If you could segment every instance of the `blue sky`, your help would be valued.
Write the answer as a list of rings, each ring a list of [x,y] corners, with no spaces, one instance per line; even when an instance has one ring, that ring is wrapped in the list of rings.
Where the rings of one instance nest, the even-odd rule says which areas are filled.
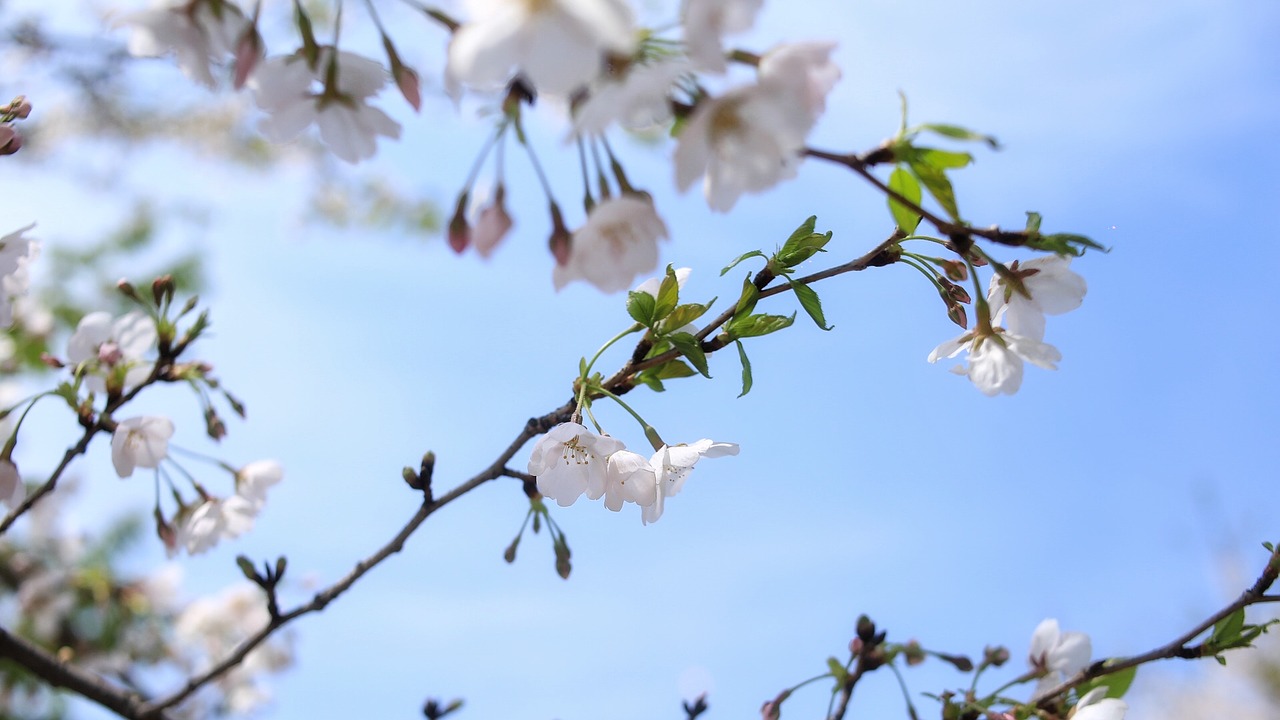
[[[843,654],[858,613],[868,613],[898,639],[977,656],[985,644],[1007,643],[1019,663],[1033,627],[1046,616],[1093,635],[1097,657],[1140,652],[1173,638],[1236,592],[1218,584],[1226,560],[1261,561],[1260,541],[1274,538],[1279,455],[1273,275],[1280,255],[1269,236],[1280,152],[1268,133],[1280,125],[1280,60],[1270,41],[1280,8],[1262,2],[1034,3],[984,2],[772,3],[742,46],[760,49],[784,39],[837,38],[843,75],[811,144],[833,150],[869,149],[897,128],[897,91],[908,94],[913,121],[950,121],[996,135],[1005,145],[956,177],[962,210],[973,223],[1019,226],[1026,210],[1042,211],[1047,229],[1085,233],[1115,249],[1076,261],[1090,288],[1083,308],[1050,320],[1047,337],[1065,356],[1057,373],[1030,368],[1018,396],[990,399],[924,357],[955,332],[928,286],[908,267],[883,268],[819,285],[833,333],[806,324],[749,345],[757,387],[740,400],[736,358],[714,355],[711,381],[672,381],[665,396],[638,390],[627,399],[669,439],[738,441],[741,456],[703,462],[656,526],[585,502],[555,513],[574,550],[574,577],[556,578],[546,537],[526,537],[513,567],[500,558],[528,507],[515,482],[493,482],[432,518],[403,551],[332,607],[296,625],[299,666],[278,681],[268,717],[415,717],[425,696],[466,697],[465,718],[678,718],[682,685],[711,691],[712,718],[750,717],[780,689],[823,671],[826,656]],[[327,584],[387,539],[416,508],[398,473],[429,448],[438,452],[436,487],[446,488],[484,467],[525,422],[565,400],[578,360],[629,323],[621,299],[578,286],[552,291],[544,203],[516,153],[508,158],[515,231],[491,261],[455,256],[441,242],[302,224],[303,169],[284,167],[266,178],[211,165],[179,189],[171,180],[196,160],[163,148],[131,158],[122,181],[206,201],[216,219],[204,232],[176,231],[169,242],[199,242],[209,256],[215,333],[200,348],[251,411],[222,446],[232,463],[275,456],[288,471],[252,535],[183,564],[193,592],[235,582],[234,555],[289,556],[291,572]],[[835,234],[828,257],[836,263],[872,248],[890,229],[882,200],[849,173],[807,162],[799,179],[714,216],[697,193],[675,194],[666,151],[619,141],[634,179],[652,192],[673,233],[662,261],[692,267],[691,297],[733,297],[740,279],[717,270],[744,250],[773,247],[810,213]],[[486,127],[434,97],[413,117],[387,92],[381,103],[405,122],[405,138],[359,169],[449,204]],[[10,192],[10,226],[36,220],[47,243],[86,237],[122,212],[107,195],[68,201],[63,179],[45,174]],[[76,521],[92,527],[100,508],[149,507],[150,483],[116,481],[102,445],[81,464],[88,489]],[[886,674],[859,686],[853,717],[883,717],[902,712],[897,684]],[[172,413],[186,444],[199,447],[199,408],[171,390],[147,407]],[[934,661],[906,675],[915,693],[968,683]],[[551,175],[566,208],[579,191],[567,148]],[[603,406],[601,423],[634,447],[644,438],[623,412]],[[788,716],[820,716],[827,696],[815,686],[789,700]],[[534,123],[545,162],[559,151],[551,115]],[[428,39],[411,56],[439,63],[438,32],[408,21]],[[1178,668],[1140,673],[1149,690]],[[626,358],[622,349],[602,361],[610,369]],[[163,558],[155,546],[139,562]]]

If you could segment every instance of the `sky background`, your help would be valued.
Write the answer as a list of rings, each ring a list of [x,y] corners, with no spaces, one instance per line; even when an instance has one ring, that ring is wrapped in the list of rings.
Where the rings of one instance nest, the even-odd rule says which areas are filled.
[[[820,331],[800,315],[793,329],[749,343],[756,387],[743,399],[733,353],[712,356],[712,380],[671,381],[664,395],[637,389],[627,400],[672,443],[707,437],[741,444],[740,457],[703,461],[657,525],[642,527],[635,507],[616,515],[589,501],[553,513],[574,550],[571,580],[557,578],[548,537],[526,536],[514,566],[501,560],[528,507],[516,481],[493,481],[430,519],[404,549],[329,608],[294,625],[298,666],[272,683],[275,699],[264,718],[417,717],[425,697],[466,698],[465,718],[679,718],[682,693],[710,692],[711,718],[751,718],[777,691],[824,671],[827,656],[844,657],[857,615],[867,613],[898,640],[979,658],[984,644],[1007,644],[1015,659],[993,683],[1020,672],[1032,629],[1046,616],[1093,636],[1095,658],[1138,653],[1167,642],[1228,601],[1265,558],[1258,543],[1276,538],[1278,404],[1274,227],[1280,118],[1280,7],[1270,2],[856,2],[770,3],[738,46],[762,50],[781,40],[835,38],[844,75],[810,144],[835,151],[869,150],[897,129],[899,90],[909,96],[911,120],[958,123],[999,137],[1003,151],[973,148],[978,162],[955,176],[962,213],[973,223],[1020,227],[1028,209],[1043,213],[1045,230],[1084,233],[1114,249],[1075,261],[1090,290],[1081,309],[1049,321],[1047,339],[1064,354],[1057,373],[1029,367],[1018,395],[990,399],[925,356],[957,332],[924,279],[906,266],[878,269],[817,284],[833,332]],[[491,260],[455,255],[438,239],[306,223],[307,164],[251,173],[166,145],[83,158],[127,188],[209,207],[208,226],[171,225],[164,242],[206,252],[214,330],[199,350],[250,409],[219,450],[233,465],[272,456],[287,468],[253,534],[181,563],[192,597],[239,580],[232,558],[288,556],[293,579],[328,584],[386,541],[417,508],[399,473],[431,448],[439,455],[434,484],[441,492],[485,467],[525,423],[565,401],[579,359],[630,323],[622,299],[580,284],[553,291],[545,203],[520,155],[508,153],[508,197],[517,227]],[[849,172],[809,161],[795,180],[713,215],[698,192],[675,193],[668,148],[615,139],[634,183],[650,191],[672,232],[661,261],[694,268],[686,298],[735,297],[742,277],[717,271],[746,249],[772,250],[810,213],[835,237],[813,270],[863,254],[893,229],[881,197]],[[378,103],[404,123],[404,137],[355,170],[449,207],[488,129],[470,101],[459,111],[435,93],[416,117],[391,90]],[[7,192],[6,228],[36,220],[45,243],[82,242],[127,214],[118,193],[84,188],[64,166],[35,172]],[[117,512],[150,509],[151,482],[114,479],[105,442],[78,465],[86,481],[69,526],[91,528]],[[530,125],[570,224],[578,224],[576,158],[560,141],[559,113],[548,107]],[[387,7],[402,55],[438,80],[442,36],[435,27]],[[180,445],[204,449],[199,407],[177,389],[161,389],[137,408],[174,416]],[[849,717],[902,717],[901,691],[887,672],[860,684]],[[917,694],[968,685],[968,678],[934,660],[905,674],[923,717],[936,716],[936,704]],[[1185,681],[1188,668],[1168,664],[1140,671],[1131,720],[1159,716],[1142,697]],[[627,414],[600,402],[596,417],[633,448],[645,441]],[[828,694],[816,684],[787,701],[787,717],[822,717]],[[190,93],[175,68],[156,62],[153,93]],[[69,428],[52,412],[44,419],[52,452]],[[139,568],[164,561],[158,543],[139,550]],[[761,309],[790,314],[795,302],[784,295]],[[623,347],[601,360],[606,374],[630,353]],[[350,4],[355,43],[364,17]],[[40,110],[40,88],[20,88]],[[1195,672],[1230,673],[1203,662]]]

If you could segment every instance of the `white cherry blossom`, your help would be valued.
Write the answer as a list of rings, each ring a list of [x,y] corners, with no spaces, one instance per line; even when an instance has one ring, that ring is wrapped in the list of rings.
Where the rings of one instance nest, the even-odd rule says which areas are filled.
[[[538,491],[543,495],[554,500],[563,508],[573,504],[589,487],[601,489],[600,495],[605,487],[606,461],[611,454],[624,449],[624,443],[612,437],[596,435],[579,423],[563,423],[552,428],[535,446],[528,467],[528,472],[536,477]]]
[[[695,68],[701,71],[724,73],[727,69],[723,39],[727,35],[742,33],[751,28],[764,0],[687,0],[684,6],[682,17],[687,53]]]
[[[625,502],[632,502],[646,508],[656,502],[657,490],[656,473],[649,460],[638,454],[627,450],[618,450],[607,458],[605,474],[600,485],[587,487],[587,498],[594,500],[603,495],[605,507],[614,512],[620,511]]]
[[[295,138],[311,124],[317,125],[322,140],[336,156],[351,164],[373,157],[377,149],[377,136],[399,139],[401,126],[380,109],[369,105],[367,101],[387,84],[389,74],[378,62],[346,51],[338,51],[336,58],[336,88],[323,88],[333,54],[331,49],[324,48],[313,70],[300,55],[271,57],[260,63],[246,83],[253,92],[256,104],[269,115],[260,122],[261,131],[274,142],[286,142]]]
[[[807,133],[825,110],[826,98],[841,76],[841,70],[829,59],[837,43],[826,41],[797,42],[777,45],[762,56],[758,66],[758,72],[760,84],[787,98],[807,114],[807,125],[803,131]]]
[[[126,392],[146,380],[152,371],[153,363],[143,358],[157,343],[157,333],[153,319],[142,312],[134,311],[115,319],[107,312],[99,311],[84,315],[68,342],[67,353],[69,362],[74,366],[85,366],[85,381],[90,389],[99,393],[106,392],[109,387]]]
[[[592,209],[584,226],[573,233],[568,261],[563,265],[557,264],[553,272],[553,283],[557,291],[573,280],[585,280],[607,294],[626,289],[638,274],[652,271],[658,264],[657,240],[668,237],[667,227],[647,197],[628,194],[601,202]]]
[[[10,459],[0,460],[0,501],[12,508],[17,508],[26,498],[24,485],[17,467]]]
[[[159,0],[153,8],[129,14],[121,19],[121,24],[131,26],[132,30],[128,43],[128,50],[134,57],[159,57],[172,52],[180,69],[188,78],[212,89],[217,83],[211,71],[211,64],[225,60],[233,54],[238,39],[250,24],[240,10],[230,2],[217,3],[206,1],[193,3],[185,0]]]
[[[1029,298],[1017,291],[999,273],[992,276],[988,296],[993,316],[998,320],[1002,317],[1009,332],[1042,341],[1045,333],[1045,315],[1063,314],[1079,307],[1087,291],[1087,284],[1084,278],[1070,269],[1071,258],[1054,254],[1035,258],[1024,263],[1014,262],[1008,268],[1020,277]]]
[[[701,458],[715,458],[739,454],[739,445],[732,443],[715,442],[708,439],[703,439],[689,445],[663,446],[653,455],[649,462],[655,473],[657,485],[657,493],[653,504],[645,507],[642,512],[642,520],[644,524],[656,522],[664,512],[665,499],[679,493],[690,472]]]
[[[1045,673],[1040,679],[1032,696],[1033,702],[1070,676],[1083,669],[1089,664],[1092,656],[1091,641],[1087,634],[1079,632],[1061,632],[1057,619],[1046,619],[1038,625],[1032,636],[1029,657],[1029,663],[1033,670]]]
[[[624,0],[468,0],[466,6],[471,19],[458,29],[449,45],[447,75],[454,80],[482,89],[492,89],[502,85],[516,72],[521,72],[541,93],[566,94],[587,83],[599,73],[606,51],[629,56],[635,44],[632,12]]]
[[[1,237],[0,238],[0,327],[6,327],[13,322],[13,303],[15,299],[26,295],[29,287],[29,263],[39,255],[39,242],[23,235],[28,231],[35,227],[34,223]]]
[[[942,343],[931,352],[928,358],[929,363],[935,363],[942,358],[953,358],[967,350],[969,354],[967,367],[953,369],[958,374],[967,375],[976,387],[987,396],[1016,393],[1022,382],[1024,360],[1045,369],[1057,370],[1056,362],[1061,361],[1061,354],[1055,347],[1035,339],[1017,335],[995,327],[991,335],[985,335],[975,331],[970,331],[952,340]]]
[[[267,488],[279,483],[283,477],[283,467],[275,460],[260,460],[248,464],[236,472],[236,494],[248,501],[257,511],[265,504]]]
[[[616,122],[628,130],[642,131],[669,121],[671,117],[670,93],[677,80],[691,69],[685,59],[677,57],[630,65],[621,76],[604,78],[592,86],[589,97],[574,112],[574,134],[601,134]]]
[[[1085,694],[1076,705],[1071,720],[1122,720],[1128,708],[1127,703],[1119,699],[1105,697],[1106,687],[1096,687]]]
[[[744,192],[760,192],[796,175],[807,132],[812,125],[810,112],[786,93],[776,91],[772,86],[752,85],[732,90],[720,97],[701,102],[678,138],[674,157],[677,187],[684,192],[700,177],[704,177],[704,193],[711,209],[722,212],[730,211]]]
[[[192,555],[200,554],[212,548],[223,538],[235,538],[252,529],[253,523],[259,508],[250,500],[237,495],[226,498],[209,497],[183,517],[179,518],[176,541]]]
[[[119,421],[112,437],[112,461],[118,476],[122,478],[129,477],[136,468],[157,468],[161,460],[167,457],[168,443],[174,432],[174,425],[168,418],[160,416],[142,416]]]

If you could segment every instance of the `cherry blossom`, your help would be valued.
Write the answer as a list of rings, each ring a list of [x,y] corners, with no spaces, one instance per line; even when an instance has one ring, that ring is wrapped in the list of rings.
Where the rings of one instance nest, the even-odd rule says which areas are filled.
[[[610,455],[625,448],[623,442],[608,436],[595,435],[579,423],[563,423],[554,427],[535,445],[528,467],[528,472],[536,476],[538,491],[564,507],[571,505],[590,487],[600,489],[599,498],[606,484],[606,461]]]
[[[212,548],[223,538],[235,538],[252,529],[254,520],[260,507],[250,500],[238,495],[234,495],[227,498],[209,497],[184,516],[180,516],[177,531],[176,543],[185,548],[190,555],[200,554]]]
[[[86,383],[91,390],[99,393],[114,390],[126,392],[146,380],[152,371],[153,363],[142,358],[156,344],[157,334],[154,322],[147,314],[135,311],[115,319],[107,312],[99,311],[84,315],[68,342],[67,353],[69,362],[78,368],[84,367]]]
[[[727,35],[741,33],[751,28],[764,0],[686,0],[682,18],[686,43],[686,52],[697,70],[719,73],[727,71],[723,39]]]
[[[750,85],[732,90],[720,97],[701,102],[678,138],[674,157],[677,187],[684,192],[700,177],[704,177],[704,193],[711,209],[722,212],[730,211],[743,193],[762,191],[796,175],[807,132],[812,125],[810,112],[786,93],[779,92],[771,85]]]
[[[0,502],[3,502],[11,508],[16,508],[25,500],[26,494],[24,485],[17,467],[10,459],[2,459],[0,463]]]
[[[1061,632],[1056,619],[1046,619],[1038,625],[1032,636],[1029,659],[1032,669],[1043,673],[1032,696],[1033,701],[1042,696],[1066,678],[1083,669],[1089,664],[1092,656],[1091,642],[1089,636],[1080,632]]]
[[[316,123],[322,140],[336,156],[351,164],[373,157],[377,149],[376,137],[400,138],[401,126],[380,109],[369,105],[367,101],[387,84],[388,72],[375,61],[341,50],[335,57],[331,49],[323,48],[315,68],[310,67],[301,55],[271,57],[259,64],[246,84],[251,88],[257,105],[270,115],[261,121],[260,129],[273,142],[284,142],[294,139],[309,125]],[[313,87],[325,83],[331,61],[335,64],[336,87],[326,87],[318,94]]]
[[[655,522],[662,516],[666,498],[678,494],[692,469],[700,459],[738,455],[739,445],[732,443],[715,442],[708,439],[702,439],[692,444],[671,446],[664,445],[653,455],[649,462],[656,475],[657,491],[654,503],[645,507],[642,512],[642,520],[644,524]]]
[[[119,421],[112,437],[112,461],[118,476],[122,478],[129,477],[137,467],[148,468],[157,468],[168,452],[168,441],[174,432],[174,425],[168,418],[159,416],[142,416]]]
[[[29,263],[37,257],[39,250],[39,241],[24,237],[25,233],[35,227],[34,223],[6,235],[0,237],[0,327],[9,326],[13,321],[13,299],[26,295],[29,285]]]
[[[573,233],[568,261],[563,265],[557,264],[553,272],[553,282],[557,291],[573,280],[582,279],[594,285],[603,292],[609,293],[627,289],[637,275],[655,269],[658,261],[657,240],[668,237],[667,227],[647,197],[632,194],[602,201],[592,209],[584,226]]]
[[[669,93],[678,79],[691,69],[684,58],[674,57],[630,65],[622,75],[603,79],[592,86],[589,96],[575,111],[573,132],[577,134],[601,134],[615,122],[630,130],[640,131],[668,122],[671,117]]]
[[[967,375],[976,387],[987,396],[1016,393],[1022,382],[1024,360],[1045,369],[1057,370],[1056,362],[1061,361],[1061,354],[1055,347],[1035,339],[1014,334],[999,328],[992,328],[990,334],[984,334],[980,331],[971,331],[937,346],[927,358],[931,364],[942,358],[952,358],[967,350],[969,354],[967,367],[953,369],[958,374]]]
[[[1097,687],[1084,694],[1076,705],[1071,720],[1122,720],[1128,708],[1127,703],[1119,699],[1105,697],[1107,689],[1103,687]]]
[[[282,481],[283,475],[283,468],[279,463],[273,460],[261,460],[250,463],[236,472],[236,495],[248,500],[255,510],[260,510],[266,500],[266,489]]]
[[[998,320],[1002,317],[1009,332],[1042,341],[1045,331],[1045,315],[1063,314],[1079,307],[1087,291],[1087,285],[1084,278],[1070,269],[1071,258],[1058,255],[1047,255],[1022,263],[1015,261],[1008,269],[1018,276],[1030,298],[1019,292],[1000,274],[993,275],[989,288],[988,297],[993,316]]]
[[[841,76],[841,70],[829,59],[837,44],[833,42],[811,41],[778,45],[764,54],[759,62],[758,71],[760,84],[791,100],[798,108],[802,108],[807,114],[808,122],[803,132],[808,132],[825,110],[826,98]]]
[[[624,503],[629,502],[635,503],[643,507],[648,507],[656,501],[657,491],[656,473],[649,460],[638,454],[627,450],[618,450],[607,458],[606,471],[601,483],[594,487],[589,485],[587,491],[588,498],[594,500],[603,495],[605,507],[614,512],[620,511]]]
[[[635,44],[632,13],[624,0],[468,0],[466,6],[472,19],[458,29],[449,45],[447,77],[481,89],[491,89],[501,86],[516,72],[523,74],[541,93],[566,94],[585,84],[598,74],[606,51],[629,56]]]
[[[211,63],[225,60],[234,53],[238,39],[250,26],[248,21],[237,7],[229,2],[162,0],[151,9],[129,14],[121,19],[121,24],[133,26],[127,48],[134,57],[159,57],[172,52],[180,69],[188,78],[209,88],[215,87],[216,81],[211,71]]]
[[[488,258],[496,247],[512,228],[513,222],[505,207],[505,187],[500,183],[495,190],[492,201],[481,210],[474,227],[470,232],[469,240],[481,257]]]

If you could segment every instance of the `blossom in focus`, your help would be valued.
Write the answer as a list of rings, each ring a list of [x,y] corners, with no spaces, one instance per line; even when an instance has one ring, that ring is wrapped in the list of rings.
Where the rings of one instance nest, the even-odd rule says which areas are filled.
[[[100,393],[112,389],[127,391],[145,381],[152,371],[153,363],[142,358],[157,343],[157,333],[153,319],[141,312],[133,311],[115,319],[107,312],[99,311],[83,316],[68,342],[67,353],[69,362],[75,367],[84,366],[86,383],[92,391]]]
[[[1029,656],[1029,663],[1033,670],[1043,673],[1032,696],[1033,702],[1070,676],[1083,669],[1089,664],[1092,656],[1091,642],[1089,636],[1080,632],[1061,632],[1056,619],[1046,619],[1039,624],[1033,633]]]
[[[734,89],[722,96],[701,102],[678,137],[674,158],[677,188],[684,192],[700,177],[704,178],[704,193],[711,209],[722,212],[730,211],[744,192],[760,192],[796,175],[807,133],[813,124],[809,111],[787,94],[769,86],[757,84]]]
[[[212,548],[223,538],[235,538],[252,529],[253,523],[260,506],[238,494],[227,498],[209,497],[179,520],[176,542],[192,555],[200,554]]]
[[[739,454],[739,445],[732,443],[715,442],[708,439],[703,439],[689,445],[663,446],[650,458],[650,464],[656,474],[657,492],[654,503],[644,508],[642,512],[642,520],[644,524],[655,522],[663,515],[665,498],[674,496],[680,492],[687,477],[698,461],[703,458],[715,458]]]
[[[142,416],[119,421],[112,437],[112,461],[118,476],[122,478],[129,477],[137,467],[156,468],[167,455],[169,438],[174,434],[174,425],[168,418],[159,416]]]
[[[760,59],[758,70],[760,84],[787,98],[806,113],[808,121],[804,131],[808,132],[825,110],[826,98],[841,76],[841,70],[830,60],[837,43],[826,41],[805,42],[781,44],[766,52]]]
[[[315,68],[311,68],[301,55],[271,57],[258,65],[246,83],[252,90],[256,104],[269,115],[260,122],[261,131],[274,142],[284,142],[294,139],[310,124],[317,125],[322,140],[336,156],[351,164],[373,156],[377,151],[376,137],[399,139],[401,126],[381,110],[368,104],[367,100],[378,93],[387,83],[388,73],[379,63],[352,53],[323,48]],[[335,87],[324,87],[317,93],[314,88],[325,83],[331,61],[335,64]]]
[[[567,262],[563,265],[557,264],[553,272],[553,282],[557,291],[573,280],[582,279],[594,285],[603,292],[609,293],[627,289],[638,274],[651,271],[657,266],[658,258],[657,240],[668,237],[667,227],[647,197],[629,194],[602,201],[592,209],[584,226],[573,233]]]
[[[629,66],[621,76],[604,78],[592,86],[588,98],[574,111],[574,134],[602,134],[615,122],[629,130],[641,131],[669,121],[671,117],[669,93],[679,78],[691,69],[683,58],[665,58],[646,63],[639,63]]]
[[[1103,687],[1097,687],[1084,694],[1076,705],[1071,720],[1122,720],[1128,708],[1127,703],[1119,699],[1105,697],[1107,689]]]
[[[1084,278],[1070,269],[1071,258],[1055,254],[1039,257],[1023,263],[1015,261],[1008,269],[1018,277],[1030,297],[1022,294],[1000,274],[993,275],[989,288],[988,297],[993,317],[998,320],[1002,317],[1009,332],[1042,341],[1045,331],[1045,315],[1063,314],[1079,307],[1087,291],[1087,285]]]
[[[687,53],[696,70],[719,73],[724,73],[727,69],[723,39],[727,35],[745,32],[751,28],[764,0],[686,0],[683,10],[682,19]]]
[[[1061,361],[1061,354],[1055,347],[1035,339],[1014,334],[994,327],[989,335],[978,331],[971,331],[937,346],[927,358],[931,364],[942,358],[952,358],[968,350],[968,366],[952,370],[968,376],[975,386],[987,396],[1016,393],[1022,382],[1024,360],[1045,369],[1056,370],[1056,362]]]
[[[562,507],[569,506],[590,487],[604,489],[606,482],[606,461],[611,454],[624,449],[624,444],[615,438],[596,435],[579,423],[563,423],[554,427],[543,436],[535,446],[528,465],[528,472],[536,477],[538,492],[554,500]]]
[[[6,235],[0,237],[0,327],[6,327],[13,322],[13,299],[26,295],[29,287],[29,264],[39,254],[39,241],[24,237],[25,233],[35,227],[34,223]]]
[[[629,56],[635,44],[633,16],[625,0],[468,0],[466,6],[471,19],[457,30],[449,44],[446,77],[482,89],[493,89],[505,84],[515,72],[521,73],[540,92],[560,95],[567,94],[590,81],[599,73],[606,51]]]
[[[132,30],[128,43],[128,50],[134,57],[159,57],[172,52],[180,69],[188,78],[212,89],[216,83],[210,64],[225,60],[234,53],[237,41],[249,26],[249,22],[237,7],[228,2],[192,2],[176,0],[162,0],[150,9],[133,13],[122,18],[121,24],[131,26]]]
[[[25,488],[16,465],[10,459],[2,459],[0,463],[0,501],[12,508],[17,508],[25,499]]]
[[[278,483],[283,479],[283,469],[279,462],[272,460],[263,460],[250,463],[236,472],[236,495],[243,498],[251,503],[255,509],[260,509],[266,503],[266,489]]]
[[[638,454],[627,450],[618,450],[607,457],[605,474],[599,486],[588,486],[587,493],[588,498],[594,500],[603,495],[605,507],[614,512],[620,511],[624,503],[632,502],[646,508],[656,501],[657,489],[656,472],[650,464],[649,460]]]

